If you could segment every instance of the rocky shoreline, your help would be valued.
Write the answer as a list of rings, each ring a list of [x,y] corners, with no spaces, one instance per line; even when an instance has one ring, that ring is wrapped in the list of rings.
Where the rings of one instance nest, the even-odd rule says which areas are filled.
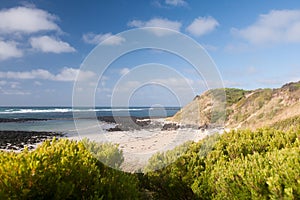
[[[167,121],[162,119],[158,119],[146,117],[138,117],[130,116],[132,117],[120,116],[116,117],[110,116],[102,116],[97,118],[99,119],[97,120],[112,124],[115,126],[111,128],[105,130],[109,132],[124,131],[146,130],[169,131],[173,131],[179,129],[190,128],[195,130],[199,129],[202,131],[213,127],[207,125],[200,127],[193,125],[183,125],[175,122]],[[33,149],[37,143],[41,143],[47,139],[51,139],[54,137],[62,137],[65,135],[63,133],[51,132],[41,131],[43,132],[31,131],[18,131],[0,130],[0,149],[5,150],[23,150],[26,145],[28,149]],[[19,123],[39,121],[45,121],[49,119],[22,118],[0,118],[0,123],[5,123],[14,122]]]
[[[62,137],[65,135],[61,133],[49,132],[45,132],[25,131],[0,131],[0,149],[5,150],[23,150],[27,145],[28,149],[33,149],[37,143],[43,142],[44,141],[48,139],[52,139],[54,137]]]
[[[138,117],[130,116],[132,117],[122,116],[103,116],[98,118],[99,121],[103,121],[107,123],[111,123],[116,124],[116,126],[112,128],[107,129],[107,131],[111,132],[116,131],[129,131],[133,130],[150,129],[158,128],[162,125],[161,124],[157,122],[150,119],[148,118],[150,117]]]
[[[31,118],[0,118],[0,123],[6,123],[13,122],[17,122],[21,123],[26,122],[43,121],[46,121],[50,119]]]

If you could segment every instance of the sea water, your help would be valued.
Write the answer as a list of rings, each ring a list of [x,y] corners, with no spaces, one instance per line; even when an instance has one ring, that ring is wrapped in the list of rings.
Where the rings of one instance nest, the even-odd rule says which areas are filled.
[[[112,127],[112,125],[104,122],[100,122],[96,125],[93,116],[99,117],[102,116],[131,116],[147,118],[162,118],[172,116],[181,108],[177,107],[166,107],[162,108],[144,107],[131,107],[127,108],[123,107],[114,108],[108,107],[84,108],[60,107],[0,107],[0,118],[9,119],[27,119],[31,118],[36,119],[47,119],[49,120],[41,121],[35,120],[31,121],[19,122],[12,122],[0,123],[0,130],[21,131],[48,131],[68,133],[74,133],[78,130],[75,125],[73,117],[76,116],[76,124],[80,123],[80,127],[86,127],[86,132],[91,132],[100,128],[104,130]]]

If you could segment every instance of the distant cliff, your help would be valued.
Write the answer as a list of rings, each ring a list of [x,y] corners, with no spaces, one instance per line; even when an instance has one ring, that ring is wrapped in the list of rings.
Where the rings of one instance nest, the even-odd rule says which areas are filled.
[[[195,97],[193,101],[184,107],[172,117],[167,120],[179,123],[196,125],[200,127],[211,125],[224,126],[228,128],[247,128],[254,129],[259,127],[277,124],[281,121],[294,121],[291,119],[299,119],[300,113],[300,81],[295,83],[288,83],[277,89],[260,89],[248,91],[246,90],[231,88],[208,90],[201,95]]]

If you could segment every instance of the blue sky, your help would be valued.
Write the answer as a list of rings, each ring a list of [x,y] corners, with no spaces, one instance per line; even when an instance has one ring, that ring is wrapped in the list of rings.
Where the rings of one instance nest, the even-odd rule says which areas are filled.
[[[101,1],[95,0],[85,1],[71,1],[47,0],[27,1],[2,0],[0,4],[0,106],[26,106],[71,105],[74,80],[79,72],[88,80],[93,78],[93,72],[80,70],[81,64],[93,49],[100,43],[112,35],[109,45],[117,47],[124,40],[114,35],[131,29],[152,26],[173,29],[189,36],[204,47],[216,65],[225,86],[249,89],[278,87],[287,82],[300,80],[300,64],[299,60],[300,44],[300,2],[296,0],[283,1],[279,0],[268,0],[263,2],[258,0],[246,1],[229,0],[225,1],[209,0],[161,0]],[[111,105],[112,92],[118,81],[136,66],[148,63],[158,63],[170,66],[179,72],[192,87],[194,94],[185,94],[184,84],[179,80],[173,77],[164,77],[166,81],[183,94],[175,94],[166,87],[154,85],[139,86],[137,81],[132,80],[129,84],[136,83],[137,90],[128,101],[130,105],[146,106],[160,105],[164,106],[173,105],[183,105],[192,100],[193,96],[207,90],[203,82],[205,78],[197,76],[190,65],[178,57],[164,52],[149,49],[131,53],[120,58],[112,64],[99,81],[95,96],[96,105]],[[178,103],[177,96],[181,95],[186,96]]]

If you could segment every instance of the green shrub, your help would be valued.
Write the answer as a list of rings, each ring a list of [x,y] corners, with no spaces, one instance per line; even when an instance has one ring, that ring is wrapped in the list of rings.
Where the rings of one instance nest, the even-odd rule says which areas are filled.
[[[62,139],[56,142],[54,138],[53,142],[47,141],[41,144],[36,150],[32,151],[25,150],[21,153],[7,152],[1,152],[0,157],[0,198],[3,199],[96,199],[100,198],[107,199],[118,199],[122,198],[133,199],[137,198],[139,194],[138,189],[138,182],[135,176],[128,174],[106,167],[94,157],[86,148],[83,142],[79,142]],[[106,145],[98,144],[99,147],[94,143],[95,148],[109,148],[114,149],[113,145]]]
[[[118,149],[118,145],[114,145],[110,143],[102,143],[101,145],[98,143],[85,138],[82,141],[82,142],[85,146],[86,149],[91,152],[93,156],[104,164],[115,169],[120,169],[121,164],[123,163],[124,159],[123,152]]]
[[[245,130],[234,130],[221,135],[216,134],[196,143],[190,142],[164,153],[155,154],[149,161],[149,165],[145,169],[146,173],[137,175],[122,172],[117,170],[124,160],[122,152],[118,150],[118,146],[111,144],[101,144],[85,140],[81,142],[71,141],[64,139],[45,142],[33,151],[26,150],[20,153],[0,152],[0,199],[142,199],[273,199],[300,199],[300,128],[287,131],[277,130],[270,128],[263,128],[255,131]],[[109,168],[98,160],[103,161],[116,169]],[[154,172],[153,170],[164,167]]]
[[[165,152],[159,152],[153,155],[148,161],[148,163],[144,170],[146,172],[159,170],[173,163],[188,150],[188,147],[193,143],[189,141],[185,143],[176,147],[172,150],[169,150]]]
[[[145,176],[148,181],[147,186],[150,191],[154,192],[156,199],[300,199],[300,149],[300,129],[287,131],[282,131],[269,128],[263,128],[255,131],[243,130],[231,131],[222,135],[213,135],[197,143],[190,144],[188,150],[175,162],[160,171],[152,172],[148,172]],[[160,160],[165,156],[161,155]]]
[[[284,148],[286,149],[276,150],[263,154],[256,153],[248,156],[236,159],[230,162],[226,162],[225,160],[219,160],[214,167],[214,168],[210,173],[209,182],[211,185],[213,192],[211,196],[214,199],[292,199],[300,197],[300,148]],[[195,193],[199,194],[196,187],[195,188]],[[194,184],[198,184],[196,180]]]

